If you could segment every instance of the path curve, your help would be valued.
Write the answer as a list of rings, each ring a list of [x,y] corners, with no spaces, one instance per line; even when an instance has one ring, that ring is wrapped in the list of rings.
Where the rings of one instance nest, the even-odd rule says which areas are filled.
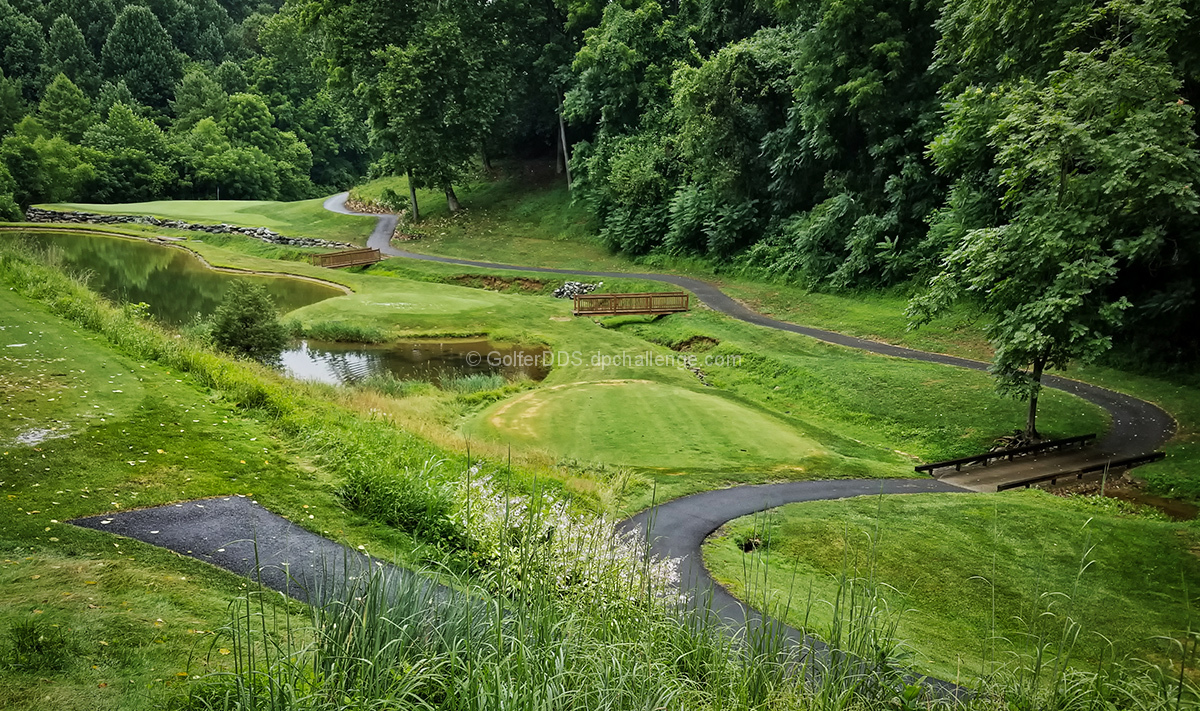
[[[349,192],[331,196],[324,203],[325,209],[341,214],[378,217],[378,222],[368,241],[368,246],[388,256],[481,268],[606,278],[635,278],[671,284],[690,291],[707,307],[738,320],[768,328],[800,334],[825,342],[887,356],[983,371],[990,366],[986,362],[902,347],[775,319],[756,312],[730,297],[713,284],[694,278],[665,274],[589,271],[511,265],[421,254],[393,247],[390,240],[398,221],[397,215],[371,215],[350,210],[345,205]],[[1112,418],[1111,428],[1086,456],[1051,455],[1038,458],[1051,471],[1054,461],[1070,462],[1072,466],[1108,459],[1140,455],[1156,450],[1175,435],[1175,420],[1157,405],[1128,395],[1087,383],[1049,374],[1044,379],[1045,386],[1075,395],[1106,410]]]

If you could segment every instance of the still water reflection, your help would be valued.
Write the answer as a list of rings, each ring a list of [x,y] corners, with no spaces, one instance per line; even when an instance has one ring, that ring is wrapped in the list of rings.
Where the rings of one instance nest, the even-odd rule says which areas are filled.
[[[164,323],[177,326],[187,323],[197,315],[208,316],[222,300],[226,287],[234,280],[246,280],[263,284],[274,299],[279,311],[284,313],[342,294],[341,290],[319,283],[286,277],[245,276],[213,271],[186,251],[139,240],[68,233],[38,232],[21,235],[25,240],[39,246],[52,248],[61,258],[62,265],[69,270],[86,274],[89,287],[113,301],[133,303],[144,302],[150,305],[150,313]]]
[[[521,366],[488,365],[488,353],[500,356],[492,358],[493,362],[503,362],[503,356],[520,351],[511,347],[498,347],[485,340],[450,340],[446,341],[403,341],[380,345],[373,345],[303,341],[283,353],[281,358],[283,370],[293,378],[333,384],[352,383],[372,376],[389,374],[400,380],[421,380],[440,385],[444,379],[476,374],[501,374],[512,380],[523,376],[538,381],[546,377],[547,369],[539,365]]]

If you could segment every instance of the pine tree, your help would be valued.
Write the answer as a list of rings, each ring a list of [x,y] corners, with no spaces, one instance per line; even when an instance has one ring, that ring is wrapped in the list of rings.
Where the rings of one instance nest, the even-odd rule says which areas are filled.
[[[108,34],[116,19],[116,12],[112,0],[51,0],[47,7],[47,18],[56,18],[64,15],[71,19],[82,32],[92,57],[98,56],[102,49]]]
[[[266,362],[276,360],[287,343],[287,332],[278,318],[274,301],[262,285],[238,278],[230,284],[222,303],[214,313],[212,333],[214,342],[220,349]]]
[[[56,74],[63,74],[88,94],[94,95],[100,86],[99,66],[87,43],[83,33],[73,19],[65,15],[60,15],[51,26],[47,62],[50,71]]]
[[[24,102],[21,96],[20,84],[8,78],[0,68],[0,136],[8,134],[26,112]]]
[[[46,48],[42,28],[34,19],[13,9],[7,2],[0,0],[0,67],[10,79],[18,81],[26,99],[33,99],[42,85],[41,72],[41,65]]]
[[[95,103],[95,107],[101,118],[107,119],[112,107],[118,104],[122,104],[133,109],[137,113],[141,113],[140,109],[144,108],[135,100],[124,80],[119,80],[115,82],[105,82],[101,87]]]
[[[101,56],[102,69],[106,78],[112,80],[123,79],[136,100],[154,108],[164,108],[182,74],[181,57],[157,18],[150,9],[139,5],[129,5],[122,10],[105,43]]]
[[[79,143],[87,129],[98,120],[86,95],[64,73],[59,73],[45,91],[38,109],[38,115],[43,125],[51,134],[60,136],[72,143]]]
[[[209,25],[202,32],[196,42],[194,58],[203,61],[219,64],[224,60],[226,53],[224,37],[215,25]]]
[[[208,116],[218,120],[223,114],[229,97],[216,82],[203,69],[197,69],[186,74],[175,90],[175,98],[170,104],[172,111],[175,115],[175,128],[182,131],[188,131],[200,121]]]

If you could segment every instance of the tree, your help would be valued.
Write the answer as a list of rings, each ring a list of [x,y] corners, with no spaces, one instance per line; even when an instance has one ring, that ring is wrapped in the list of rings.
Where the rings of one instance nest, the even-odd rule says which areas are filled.
[[[24,207],[36,202],[60,202],[73,200],[79,196],[81,187],[94,177],[94,167],[84,159],[79,148],[68,143],[61,136],[52,136],[34,116],[27,116],[16,125],[13,135],[6,136],[0,146],[0,159],[6,166],[15,182],[14,198],[18,204]]]
[[[85,37],[74,20],[65,15],[59,15],[51,27],[47,61],[49,70],[55,74],[63,74],[90,95],[94,95],[100,85],[99,65],[87,45]]]
[[[31,100],[35,98],[43,83],[41,77],[42,63],[45,52],[45,41],[42,28],[34,19],[13,9],[5,0],[0,0],[0,67],[8,77],[20,83],[24,97]]]
[[[208,117],[219,119],[223,114],[229,98],[219,85],[202,68],[196,68],[185,75],[183,79],[175,88],[175,98],[169,105],[175,116],[175,130],[188,131],[201,120]]]
[[[393,156],[394,163],[409,170],[415,187],[433,187],[444,191],[450,211],[455,213],[460,207],[452,185],[463,178],[479,150],[484,132],[500,101],[496,88],[487,79],[488,73],[484,58],[449,13],[439,13],[427,21],[423,28],[404,48],[390,46],[381,53],[387,67],[378,80],[378,100],[372,120],[375,137]]]
[[[224,91],[230,95],[246,92],[250,86],[244,70],[236,63],[229,61],[225,61],[218,66],[214,78]]]
[[[0,160],[0,221],[22,222],[23,216],[14,196],[17,186],[4,162]]]
[[[165,108],[175,86],[182,74],[182,61],[170,38],[152,11],[142,5],[128,5],[121,12],[108,36],[101,54],[101,64],[105,77],[112,81],[123,80],[136,100],[154,108]]]
[[[162,131],[150,120],[136,115],[130,107],[117,102],[110,110],[106,121],[88,130],[82,144],[95,152],[96,177],[90,187],[96,198],[106,202],[154,200],[165,196],[177,181],[173,155]]]
[[[146,108],[136,100],[123,79],[116,82],[105,82],[101,87],[94,104],[97,111],[102,118],[107,118],[112,107],[119,103],[131,108],[136,114],[143,114]]]
[[[237,93],[230,97],[223,113],[218,122],[228,137],[237,144],[253,146],[273,156],[279,152],[284,142],[280,131],[274,126],[275,120],[264,100],[259,96],[247,93]]]
[[[72,143],[79,143],[90,126],[94,124],[98,118],[92,108],[91,103],[81,90],[64,74],[60,73],[46,89],[38,108],[38,116],[43,126],[53,135],[58,135]]]
[[[276,361],[288,340],[288,335],[277,314],[274,301],[263,286],[245,279],[236,279],[230,282],[223,300],[214,313],[212,332],[214,343],[223,350],[264,362]]]
[[[1151,35],[1149,45],[1109,40],[1090,52],[1070,52],[1043,84],[1023,80],[1000,98],[1001,112],[986,134],[997,150],[995,178],[1004,197],[993,224],[980,224],[969,189],[961,185],[941,217],[959,237],[927,292],[911,302],[909,313],[915,324],[923,323],[964,297],[974,297],[990,319],[984,328],[996,351],[991,369],[1000,390],[1029,401],[1026,434],[1035,438],[1038,397],[1044,370],[1095,358],[1112,346],[1112,335],[1131,303],[1122,272],[1163,254],[1178,237],[1181,221],[1200,207],[1195,188],[1200,172],[1191,107],[1179,96],[1180,82],[1173,74],[1164,46]],[[970,112],[971,103],[959,101],[932,153],[939,164],[951,166],[978,133],[978,116]]]
[[[20,87],[18,83],[6,77],[2,69],[0,69],[0,136],[7,134],[26,113],[25,105],[21,95]]]
[[[94,58],[100,54],[109,32],[116,20],[116,12],[112,0],[51,0],[47,6],[47,17],[56,18],[63,16],[70,18],[82,33],[86,41],[89,52]]]
[[[223,64],[226,54],[225,40],[219,29],[214,25],[206,25],[196,42],[194,58],[217,65]]]

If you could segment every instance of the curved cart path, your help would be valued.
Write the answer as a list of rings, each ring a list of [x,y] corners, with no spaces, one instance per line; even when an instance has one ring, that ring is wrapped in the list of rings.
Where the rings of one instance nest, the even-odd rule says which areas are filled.
[[[89,517],[72,523],[161,546],[246,576],[260,578],[265,585],[315,603],[339,592],[336,584],[346,573],[357,578],[369,568],[381,567],[404,580],[411,575],[304,529],[241,497],[227,497]],[[623,530],[637,530],[649,538],[653,554],[680,559],[681,584],[693,593],[696,602],[739,633],[754,635],[768,626],[794,641],[821,650],[795,629],[780,625],[737,600],[713,580],[703,563],[701,547],[706,537],[727,521],[789,503],[884,494],[967,492],[946,480],[918,479],[804,481],[736,487],[691,495],[662,504],[622,522]],[[987,363],[894,346],[776,320],[757,313],[735,301],[708,282],[674,275],[579,271],[489,263],[418,254],[394,248],[389,244],[397,219],[394,215],[375,216],[380,219],[367,244],[390,256],[483,268],[608,278],[634,277],[671,284],[691,291],[709,308],[749,323],[808,336],[823,341],[883,355],[985,371]],[[1174,433],[1174,420],[1152,403],[1082,382],[1049,375],[1045,385],[1077,395],[1106,409],[1113,418],[1109,433],[1089,453],[1029,458],[1023,466],[1049,472],[1085,457],[1095,459],[1146,453],[1166,442]],[[349,214],[345,193],[328,198],[324,206],[331,211]],[[949,682],[929,680],[943,694],[960,696],[963,691]]]
[[[1073,394],[1106,410],[1112,418],[1110,430],[1094,446],[1082,452],[1056,453],[978,469],[946,480],[977,490],[995,490],[996,484],[1004,480],[1057,471],[1066,471],[1109,459],[1140,455],[1156,450],[1173,436],[1176,424],[1170,415],[1152,403],[1101,387],[1059,376],[1047,375],[1043,382],[1048,387]],[[341,193],[326,199],[324,208],[342,214],[378,217],[378,222],[368,241],[368,246],[388,256],[481,268],[606,278],[637,278],[671,284],[690,291],[707,307],[734,318],[759,326],[800,334],[829,343],[887,356],[983,371],[990,366],[986,362],[906,348],[779,320],[755,312],[730,297],[711,283],[688,277],[665,274],[589,271],[510,265],[420,254],[392,247],[390,240],[399,219],[394,215],[370,215],[349,210],[345,204],[349,193]]]
[[[313,533],[269,511],[243,495],[212,498],[85,517],[68,522],[74,525],[123,536],[162,547],[250,578],[304,602],[317,605],[353,594],[374,570],[381,573],[387,586],[418,586],[429,599],[448,600],[454,593],[430,580]],[[693,593],[691,606],[744,640],[761,633],[779,635],[802,654],[814,653],[819,664],[830,658],[827,646],[742,604],[712,579],[702,562],[701,546],[707,535],[728,520],[791,502],[839,499],[858,496],[939,492],[962,492],[966,491],[928,478],[897,480],[828,480],[739,487],[687,496],[658,506],[620,523],[620,530],[638,532],[649,537],[653,555],[680,559],[681,586]],[[925,679],[937,697],[964,698],[969,692],[953,683],[937,679]]]

